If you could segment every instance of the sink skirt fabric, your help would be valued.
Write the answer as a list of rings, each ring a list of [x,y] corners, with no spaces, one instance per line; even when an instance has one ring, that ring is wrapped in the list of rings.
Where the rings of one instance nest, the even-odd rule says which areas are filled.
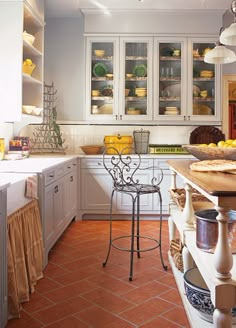
[[[37,281],[38,280],[43,277],[43,245],[41,223],[38,204],[37,200],[32,200],[31,202],[8,216],[7,225],[7,241],[8,263],[8,318],[20,318],[21,303],[29,301],[30,294],[34,292],[34,287]]]

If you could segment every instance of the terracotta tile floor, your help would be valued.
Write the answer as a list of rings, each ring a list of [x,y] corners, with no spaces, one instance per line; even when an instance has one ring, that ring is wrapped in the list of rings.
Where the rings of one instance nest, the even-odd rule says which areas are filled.
[[[163,328],[190,327],[170,268],[166,272],[162,268],[158,249],[142,253],[140,259],[134,256],[134,274],[133,281],[129,282],[129,253],[112,248],[107,266],[103,268],[102,263],[106,257],[109,233],[109,221],[78,221],[72,222],[50,252],[49,263],[44,272],[44,278],[38,282],[29,302],[23,304],[23,308],[20,319],[13,319],[8,322],[7,328],[20,328],[24,327],[37,328],[41,327],[56,328],[124,328],[140,327],[145,328]],[[159,226],[158,222],[152,221],[141,221],[141,233],[155,236],[158,232]],[[119,235],[128,234],[130,221],[114,221],[114,234]],[[163,235],[162,244],[164,259],[167,265],[168,237],[168,228],[167,221],[163,221]],[[141,239],[141,246],[147,246],[147,241]],[[126,239],[120,239],[119,243],[126,244]]]

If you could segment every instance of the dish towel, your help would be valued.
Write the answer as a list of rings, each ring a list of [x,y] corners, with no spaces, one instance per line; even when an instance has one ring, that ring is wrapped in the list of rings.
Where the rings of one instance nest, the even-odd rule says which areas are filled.
[[[32,175],[34,176],[29,176],[26,181],[25,196],[27,198],[32,198],[37,199],[38,197],[37,184],[38,186],[37,175]]]

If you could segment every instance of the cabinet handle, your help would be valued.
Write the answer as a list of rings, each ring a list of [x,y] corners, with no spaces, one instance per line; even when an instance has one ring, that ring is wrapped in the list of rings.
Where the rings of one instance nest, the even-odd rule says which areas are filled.
[[[100,166],[103,164],[99,162],[97,164]]]
[[[188,120],[190,120],[190,116],[188,116]]]
[[[78,164],[74,163],[73,162],[73,166],[76,166]]]
[[[184,114],[184,120],[186,120],[186,116]]]
[[[70,176],[70,182],[73,182],[73,176]]]
[[[58,186],[57,184],[54,188],[54,192],[57,193],[58,191]]]
[[[52,178],[54,177],[54,174],[50,174],[49,177]]]
[[[72,167],[70,166],[66,167],[69,169]]]
[[[118,115],[116,115],[116,120],[118,120]]]
[[[120,115],[120,120],[122,120],[122,115]]]

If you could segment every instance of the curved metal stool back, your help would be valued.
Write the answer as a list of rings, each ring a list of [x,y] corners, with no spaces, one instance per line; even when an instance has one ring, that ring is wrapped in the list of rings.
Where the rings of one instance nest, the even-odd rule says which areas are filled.
[[[151,181],[147,184],[140,183],[140,182],[136,175],[139,171],[154,170],[154,166],[142,168],[141,163],[141,156],[138,154],[134,154],[134,148],[125,148],[121,153],[115,148],[111,147],[106,149],[103,155],[103,163],[104,167],[108,172],[112,178],[113,182],[110,204],[110,235],[109,246],[107,256],[103,264],[104,268],[106,266],[110,253],[111,248],[112,246],[117,249],[130,252],[130,267],[129,280],[133,280],[133,255],[136,251],[138,258],[140,258],[140,253],[159,248],[160,250],[160,257],[163,269],[167,270],[167,266],[164,264],[161,245],[162,225],[162,200],[160,188],[160,185],[163,179],[163,171],[158,167],[158,177],[152,177]],[[147,236],[140,235],[140,196],[146,194],[152,194],[156,192],[159,196],[160,204],[159,225],[160,223],[159,233],[159,237],[158,239]],[[112,213],[113,197],[115,193],[123,193],[129,195],[132,201],[132,211],[131,234],[120,236],[113,238],[112,233]],[[117,239],[130,238],[130,247],[128,248],[121,247],[116,244]],[[140,238],[152,240],[155,245],[147,248],[140,248]],[[135,238],[137,243],[135,248],[134,244]]]

